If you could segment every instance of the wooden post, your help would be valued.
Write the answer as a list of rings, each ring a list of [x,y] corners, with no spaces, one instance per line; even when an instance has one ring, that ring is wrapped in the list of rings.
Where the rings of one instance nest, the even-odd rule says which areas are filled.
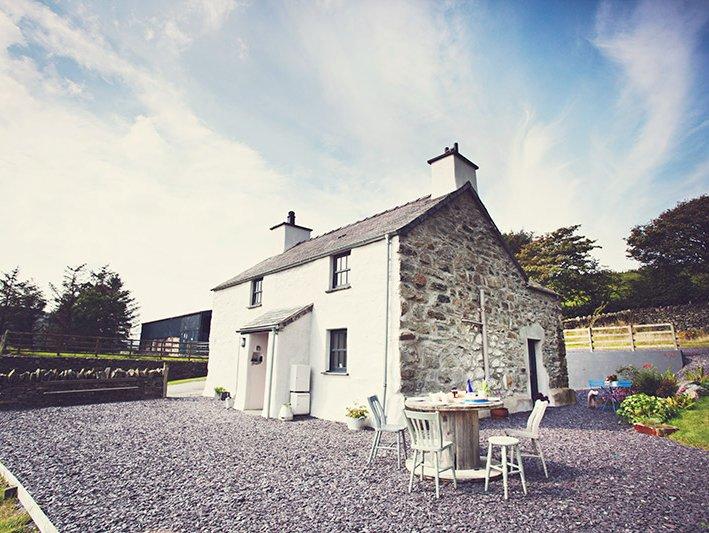
[[[635,344],[635,340],[632,323],[631,325],[628,325],[628,331],[629,331],[631,347],[632,351],[635,351],[636,347]]]
[[[675,348],[675,350],[679,350],[679,345],[678,340],[674,326],[671,322],[670,324],[670,328]]]
[[[9,330],[5,330],[5,331],[0,339],[0,355],[4,352],[7,341]]]
[[[166,399],[167,393],[168,384],[169,370],[169,363],[165,362],[164,361],[163,368],[163,388],[162,397]]]
[[[593,340],[592,329],[590,326],[588,329],[588,335],[589,345],[590,351],[594,351]]]
[[[485,296],[484,291],[481,287],[480,292],[481,323],[482,345],[482,353],[483,357],[485,380],[489,379],[489,368],[488,351],[487,328],[486,322],[485,301]]]

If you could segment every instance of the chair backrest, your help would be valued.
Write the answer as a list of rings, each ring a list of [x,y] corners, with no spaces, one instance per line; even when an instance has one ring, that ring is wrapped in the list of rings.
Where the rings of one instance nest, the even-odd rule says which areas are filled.
[[[549,404],[549,401],[536,400],[534,407],[528,419],[527,424],[527,430],[531,432],[535,437],[539,432],[539,427],[546,410]]]
[[[367,398],[370,410],[371,418],[375,429],[381,428],[386,422],[386,417],[381,403],[379,400],[377,395],[374,395]]]
[[[619,380],[618,383],[618,387],[623,388],[631,388],[632,386],[632,381],[630,380]]]
[[[604,380],[589,380],[589,387],[592,388],[602,388],[606,385],[605,384]]]
[[[419,448],[438,449],[442,448],[443,441],[441,420],[439,412],[425,412],[406,410],[405,408],[404,414],[410,435],[413,448]]]

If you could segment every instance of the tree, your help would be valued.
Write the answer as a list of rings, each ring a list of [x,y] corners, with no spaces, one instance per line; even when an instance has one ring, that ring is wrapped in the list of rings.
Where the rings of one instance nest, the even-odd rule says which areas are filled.
[[[651,305],[664,305],[706,299],[709,295],[709,195],[703,195],[697,198],[680,203],[675,207],[662,213],[647,224],[634,227],[626,241],[628,255],[643,264],[641,270],[646,283],[650,287]]]
[[[123,282],[119,275],[104,266],[100,270],[91,273],[89,282],[85,284],[79,294],[77,309],[77,328],[85,335],[108,337],[128,338],[129,334],[136,316],[137,308],[135,301],[128,290],[124,288]]]
[[[98,270],[86,274],[85,265],[74,267],[67,267],[62,284],[60,288],[52,287],[54,294],[54,308],[51,314],[54,329],[58,332],[64,334],[118,338],[127,338],[136,316],[137,308],[134,299],[125,287],[119,275],[105,266]]]
[[[520,263],[530,278],[558,292],[562,298],[562,304],[567,312],[591,311],[609,300],[609,272],[599,268],[598,262],[590,253],[599,247],[594,241],[576,233],[580,226],[575,225],[561,228],[533,239],[527,244],[523,246],[517,256]]]
[[[0,335],[6,330],[25,332],[32,332],[38,320],[42,317],[46,302],[42,292],[35,283],[30,280],[20,280],[19,266],[12,270],[1,274],[0,281]]]
[[[86,264],[83,264],[75,267],[66,267],[61,287],[59,288],[52,284],[49,284],[53,294],[54,308],[51,313],[51,319],[52,327],[57,333],[66,334],[77,334],[75,322],[79,295],[85,282],[83,281]]]
[[[532,242],[534,238],[534,233],[525,231],[523,228],[518,231],[510,231],[503,234],[503,236],[511,252],[516,256],[518,255],[523,247]]]

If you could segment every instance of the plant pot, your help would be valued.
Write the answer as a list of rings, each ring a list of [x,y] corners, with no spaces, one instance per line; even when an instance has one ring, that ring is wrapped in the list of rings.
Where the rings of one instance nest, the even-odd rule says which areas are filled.
[[[491,417],[494,419],[503,419],[508,417],[509,416],[509,412],[507,408],[503,407],[498,407],[490,410]]]
[[[365,426],[366,418],[353,418],[347,417],[347,425],[349,429],[353,431],[357,431],[362,430]]]
[[[288,404],[283,404],[279,412],[279,419],[283,421],[292,421],[294,417],[292,409],[290,405]]]
[[[224,406],[226,409],[230,409],[233,408],[234,404],[234,398],[228,397],[228,398],[224,400]]]
[[[612,387],[618,387],[618,381],[612,381],[611,384]]]
[[[643,424],[638,423],[633,426],[636,431],[640,433],[649,435],[654,436],[658,436],[663,437],[671,434],[675,432],[679,428],[665,424],[660,425],[656,426],[650,426]]]

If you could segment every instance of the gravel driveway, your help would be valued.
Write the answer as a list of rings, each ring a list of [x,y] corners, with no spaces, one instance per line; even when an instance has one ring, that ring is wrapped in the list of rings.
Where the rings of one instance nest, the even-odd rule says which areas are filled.
[[[551,479],[545,479],[536,460],[526,460],[530,495],[523,497],[518,479],[512,478],[510,500],[503,501],[501,482],[494,482],[486,495],[480,483],[443,487],[440,501],[434,498],[432,481],[418,486],[407,495],[407,474],[395,468],[395,457],[383,457],[370,469],[365,463],[372,432],[349,433],[342,424],[311,419],[288,424],[225,410],[209,399],[185,398],[138,402],[0,412],[0,459],[20,478],[61,531],[307,531],[558,531],[562,530],[643,531],[699,531],[709,520],[706,474],[709,469],[709,453],[687,448],[668,440],[637,434],[608,413],[591,412],[581,406],[548,409],[542,428]],[[519,413],[509,421],[482,421],[481,440],[509,425],[522,426],[527,416]]]

